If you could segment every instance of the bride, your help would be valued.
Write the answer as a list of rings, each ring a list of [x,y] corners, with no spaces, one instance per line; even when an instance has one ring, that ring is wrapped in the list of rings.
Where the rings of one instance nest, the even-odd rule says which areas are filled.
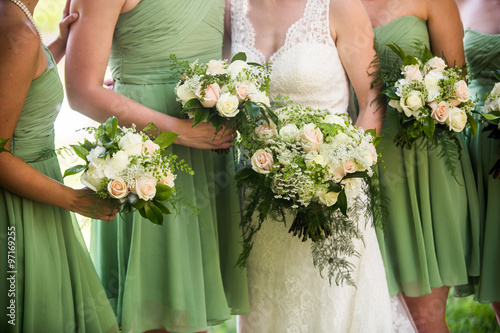
[[[381,112],[377,113],[376,99],[378,91],[371,87],[370,68],[376,56],[373,46],[373,34],[368,16],[360,1],[329,0],[226,0],[226,33],[226,55],[229,59],[227,46],[231,44],[231,53],[245,52],[249,61],[261,63],[271,62],[271,99],[280,94],[288,96],[296,103],[328,110],[334,114],[346,114],[348,105],[350,80],[358,98],[360,110],[356,125],[365,129],[375,128],[379,132],[382,126]],[[363,232],[364,241],[357,241],[356,246],[359,255],[348,259],[357,267],[352,274],[356,287],[330,285],[327,279],[321,278],[312,262],[310,243],[291,236],[283,223],[268,220],[254,238],[254,245],[247,263],[250,299],[250,315],[239,317],[239,332],[266,332],[410,332],[414,331],[414,326],[402,303],[398,299],[390,300],[384,268],[374,230],[370,221],[360,220],[357,224]]]

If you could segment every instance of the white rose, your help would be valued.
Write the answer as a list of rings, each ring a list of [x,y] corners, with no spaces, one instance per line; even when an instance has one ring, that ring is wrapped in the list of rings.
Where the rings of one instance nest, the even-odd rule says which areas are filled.
[[[91,149],[91,150],[87,156],[87,160],[90,162],[93,162],[98,160],[100,155],[102,155],[106,152],[106,148],[105,148],[101,146],[96,146],[95,148]]]
[[[395,87],[397,88],[396,93],[396,95],[400,97],[402,96],[403,88],[405,85],[409,83],[408,81],[404,79],[401,79],[396,82]]]
[[[248,94],[248,98],[253,102],[258,103],[262,103],[267,106],[270,107],[270,100],[266,93],[261,91],[254,86],[252,87],[251,87],[249,92]]]
[[[155,178],[143,176],[139,176],[135,181],[134,187],[130,190],[134,193],[138,195],[141,200],[147,201],[153,199],[156,194],[156,187],[157,181]]]
[[[259,173],[265,174],[269,173],[272,169],[273,161],[273,156],[271,152],[262,149],[258,149],[254,154],[251,159],[251,163],[252,167],[253,170]]]
[[[400,100],[400,104],[403,110],[408,117],[410,117],[420,108],[424,106],[424,101],[422,93],[418,91],[411,91],[406,98],[401,98]]]
[[[408,65],[404,67],[403,73],[407,81],[410,82],[413,80],[421,81],[423,78],[423,76],[419,69],[419,65]]]
[[[435,100],[439,95],[439,80],[443,78],[443,76],[441,72],[430,72],[425,76],[424,80],[425,86],[428,92],[428,96],[427,101],[430,102]]]
[[[119,147],[123,150],[130,156],[136,155],[140,155],[142,151],[142,148],[143,138],[141,134],[128,132],[124,136],[120,138],[119,143]]]
[[[317,128],[315,124],[311,123],[304,126],[303,131],[302,138],[306,140],[309,144],[309,148],[305,148],[307,149],[319,150],[319,144],[324,142],[323,141],[323,134],[319,128]]]
[[[451,131],[452,130],[456,132],[460,132],[465,128],[467,121],[467,117],[466,112],[456,107],[452,107],[449,111],[449,114],[447,120],[446,118],[446,123],[449,127]]]
[[[439,72],[443,72],[447,66],[443,59],[438,57],[432,57],[424,66],[424,70],[427,72],[431,72],[435,71]]]
[[[94,191],[97,191],[97,189],[101,184],[103,179],[99,177],[96,173],[96,169],[95,166],[89,166],[88,170],[82,174],[82,175],[80,180],[83,185]]]
[[[346,126],[346,122],[344,118],[340,117],[339,116],[330,114],[331,115],[328,115],[324,118],[323,122],[329,124],[336,124],[340,125],[344,127]]]
[[[295,142],[299,136],[300,135],[300,131],[299,130],[295,124],[287,124],[279,130],[279,134],[282,138],[284,141],[291,142]]]
[[[315,192],[315,194],[318,198],[319,197],[322,195],[327,193],[328,191],[328,187],[326,186],[318,185],[314,188]]]
[[[353,202],[351,201],[358,196],[361,190],[361,180],[358,178],[352,178],[341,181],[343,185],[344,183],[344,188],[347,199],[349,204]]]
[[[329,207],[333,206],[337,201],[339,193],[335,192],[326,192],[328,193],[321,194],[319,197],[320,202]]]
[[[125,198],[128,195],[129,191],[124,180],[122,178],[118,177],[117,178],[111,179],[108,184],[108,192],[112,198],[119,199]]]
[[[194,92],[190,89],[189,89],[187,85],[184,84],[177,87],[176,88],[175,92],[177,96],[177,100],[180,101],[183,106],[187,102],[192,99],[198,98],[197,97]]]
[[[313,161],[321,166],[321,167],[325,167],[327,163],[327,162],[324,156],[321,155],[317,155],[317,156],[313,158]]]
[[[218,74],[222,74],[226,72],[226,71],[224,68],[224,62],[220,60],[210,60],[207,65],[207,68],[206,73],[209,74],[213,75]]]
[[[500,94],[500,82],[499,82],[495,84],[491,92],[490,91],[490,96],[495,96],[499,94]]]
[[[400,100],[392,99],[391,99],[388,104],[391,107],[395,109],[402,114],[403,110],[401,107]]]
[[[237,60],[233,62],[228,66],[227,71],[231,77],[232,78],[234,79],[237,78],[238,74],[242,72],[244,68],[245,69],[249,69],[249,65],[244,61],[240,60]]]
[[[221,116],[229,118],[236,116],[239,112],[238,105],[239,107],[239,102],[237,97],[228,93],[223,93],[219,98],[216,104],[216,108]]]

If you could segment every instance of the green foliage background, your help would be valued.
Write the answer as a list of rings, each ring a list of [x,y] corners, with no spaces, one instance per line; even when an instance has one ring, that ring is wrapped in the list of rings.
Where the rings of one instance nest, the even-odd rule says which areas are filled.
[[[476,332],[487,332],[500,333],[500,329],[496,322],[494,313],[491,307],[486,304],[480,304],[472,300],[472,297],[464,298],[453,298],[449,297],[447,311],[447,319],[451,332],[455,333]],[[42,32],[46,36],[55,34],[58,30],[58,24],[62,17],[62,11],[66,2],[65,0],[40,0],[35,11],[34,18]],[[236,333],[236,323],[234,315],[231,320],[221,325],[210,328],[210,333]]]

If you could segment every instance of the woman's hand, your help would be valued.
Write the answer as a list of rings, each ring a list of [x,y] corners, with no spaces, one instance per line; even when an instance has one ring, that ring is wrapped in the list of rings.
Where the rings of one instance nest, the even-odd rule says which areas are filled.
[[[73,202],[73,206],[70,210],[81,215],[89,217],[95,219],[110,221],[115,218],[116,215],[119,211],[120,205],[117,200],[97,198],[94,194],[95,192],[87,188],[82,188],[84,189],[75,190],[75,197]]]
[[[177,119],[177,124],[172,129],[172,131],[179,134],[174,144],[178,144],[200,149],[226,149],[232,147],[236,131],[236,127],[228,128],[224,127],[216,134],[214,127],[208,122],[200,123],[193,127],[192,128],[193,120],[191,119]]]
[[[57,63],[64,57],[66,50],[66,46],[69,34],[70,26],[78,20],[79,14],[75,12],[76,13],[69,14],[71,0],[67,0],[66,5],[63,11],[63,18],[59,24],[59,28],[60,32],[58,38],[51,43],[48,47],[52,54],[53,54],[54,58]]]

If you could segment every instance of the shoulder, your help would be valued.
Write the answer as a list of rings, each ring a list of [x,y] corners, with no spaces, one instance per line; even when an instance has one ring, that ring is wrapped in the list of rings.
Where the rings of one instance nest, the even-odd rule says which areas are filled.
[[[430,17],[440,15],[438,16],[447,15],[451,12],[455,12],[456,13],[458,12],[458,8],[457,4],[455,0],[441,0],[437,1],[433,0],[422,0],[423,4],[424,3],[427,8],[428,16]]]

